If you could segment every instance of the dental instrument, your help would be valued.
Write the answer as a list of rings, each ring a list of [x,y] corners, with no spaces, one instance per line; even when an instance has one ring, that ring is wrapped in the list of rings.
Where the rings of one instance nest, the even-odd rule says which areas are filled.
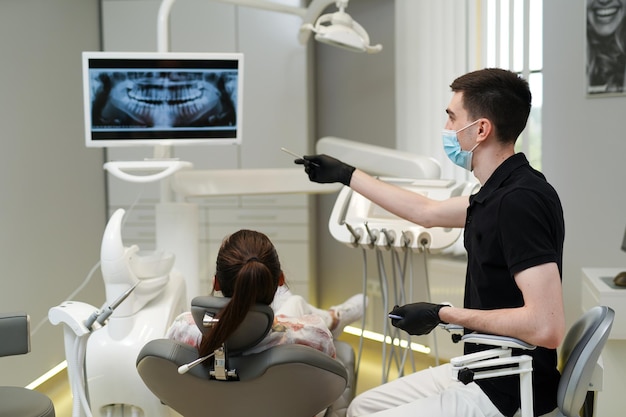
[[[304,159],[303,156],[296,154],[296,153],[289,150],[283,147],[279,148],[284,152],[298,159]]]
[[[298,159],[301,159],[306,161],[304,157],[293,152],[283,147],[281,147],[281,151],[282,151]],[[318,164],[314,162],[310,161],[308,161],[306,162],[314,166],[318,166]]]

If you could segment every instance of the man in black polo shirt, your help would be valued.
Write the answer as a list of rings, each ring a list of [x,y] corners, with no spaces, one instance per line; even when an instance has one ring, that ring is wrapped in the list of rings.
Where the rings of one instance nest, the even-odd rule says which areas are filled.
[[[397,307],[391,312],[404,318],[392,320],[392,324],[414,335],[427,334],[441,322],[459,324],[469,331],[512,336],[539,347],[533,352],[533,387],[535,415],[543,415],[555,410],[559,374],[556,368],[556,349],[564,338],[565,328],[561,281],[564,228],[563,213],[558,195],[542,174],[532,168],[523,153],[514,153],[515,142],[525,127],[531,107],[531,95],[527,82],[510,71],[492,68],[471,72],[456,79],[451,85],[453,96],[446,110],[448,117],[443,134],[444,149],[453,162],[473,172],[482,185],[477,194],[437,201],[380,181],[357,169],[326,155],[307,156],[294,162],[304,165],[310,180],[321,183],[341,182],[392,213],[426,227],[465,227],[464,242],[468,255],[464,303],[463,308],[420,302]],[[465,385],[452,380],[449,365],[445,364],[400,378],[357,396],[348,410],[348,416],[493,416],[514,416],[520,404],[517,376],[478,381]],[[466,354],[486,347],[465,345]]]

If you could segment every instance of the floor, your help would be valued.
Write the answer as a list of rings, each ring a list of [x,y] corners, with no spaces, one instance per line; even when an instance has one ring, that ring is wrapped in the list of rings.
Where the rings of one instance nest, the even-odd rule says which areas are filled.
[[[381,362],[382,352],[382,346],[379,342],[365,341],[363,345],[363,350],[360,363],[357,381],[357,394],[381,384],[382,380],[382,366]],[[72,398],[67,378],[67,374],[63,372],[41,386],[37,390],[46,394],[51,398],[54,403],[57,417],[72,417]],[[415,369],[422,369],[435,364],[434,358],[420,353],[414,353]],[[340,339],[350,343],[358,354],[359,337],[343,334]],[[398,374],[397,366],[394,364],[388,372],[388,380],[396,378]],[[405,369],[406,374],[412,372],[413,365],[408,360]]]

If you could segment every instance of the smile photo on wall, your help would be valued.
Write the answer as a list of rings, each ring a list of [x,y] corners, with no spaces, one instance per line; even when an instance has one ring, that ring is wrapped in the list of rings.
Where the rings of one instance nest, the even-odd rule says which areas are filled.
[[[625,22],[626,8],[626,0],[586,0],[586,38],[587,42],[586,71],[587,86],[586,91],[588,95],[624,94],[626,65],[626,26]]]

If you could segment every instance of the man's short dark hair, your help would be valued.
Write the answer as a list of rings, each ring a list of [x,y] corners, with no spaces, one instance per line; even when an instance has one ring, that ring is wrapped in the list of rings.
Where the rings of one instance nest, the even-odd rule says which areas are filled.
[[[532,96],[527,81],[513,72],[497,68],[488,68],[468,73],[455,79],[450,86],[453,92],[459,92],[463,94],[463,106],[472,120],[484,117],[492,121],[495,126],[496,136],[503,142],[515,142],[525,127],[530,113]]]

